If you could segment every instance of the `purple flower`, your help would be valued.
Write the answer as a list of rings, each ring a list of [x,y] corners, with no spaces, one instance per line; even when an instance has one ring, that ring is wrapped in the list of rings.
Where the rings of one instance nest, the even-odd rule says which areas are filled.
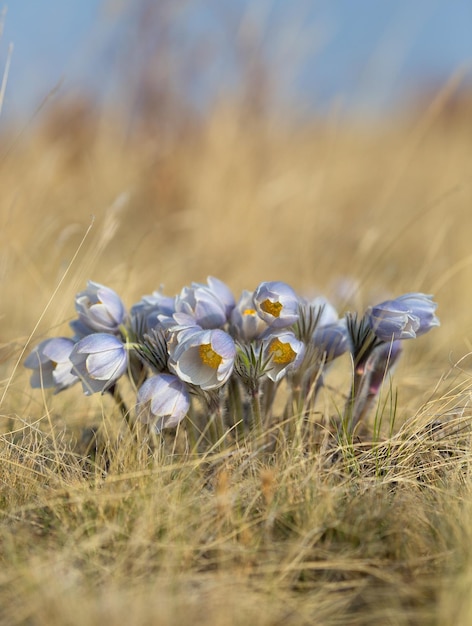
[[[225,332],[219,329],[205,330],[198,328],[185,328],[182,332],[174,334],[169,342],[169,366],[181,380],[198,386],[205,390],[215,389],[223,385],[232,373],[236,351],[233,339]]]
[[[172,317],[175,311],[175,297],[164,296],[161,292],[156,291],[149,295],[143,296],[141,300],[131,307],[130,316],[131,314],[131,326],[141,334],[148,333],[163,326],[167,322],[175,323]]]
[[[98,332],[117,333],[120,327],[126,319],[126,310],[121,300],[114,290],[94,282],[88,280],[87,289],[77,294],[75,300],[75,306],[79,316],[79,320],[82,324],[82,328],[90,328],[90,332]]]
[[[25,367],[33,370],[30,383],[33,388],[54,388],[57,393],[73,385],[80,379],[71,372],[72,365],[69,359],[70,354],[75,344],[73,340],[63,337],[48,339],[42,342],[29,354],[24,363]]]
[[[317,327],[325,326],[329,324],[333,324],[339,320],[338,312],[334,306],[323,296],[317,296],[308,303],[304,304],[309,306],[312,310],[317,323]]]
[[[227,305],[222,301],[217,293],[212,290],[209,286],[193,283],[191,287],[184,287],[179,295],[176,297],[174,319],[178,324],[187,325],[194,324],[206,329],[213,329],[223,327],[227,321]]]
[[[212,276],[208,276],[207,281],[208,287],[213,294],[222,302],[225,308],[226,318],[229,319],[231,312],[235,305],[235,300],[234,296],[232,292],[226,284],[222,281]],[[197,284],[192,285],[197,287]]]
[[[169,374],[158,374],[146,380],[140,388],[138,392],[136,409],[137,413],[137,418],[142,422],[146,424],[152,423],[155,430],[159,432],[164,428],[169,428],[176,427],[181,420],[186,416],[190,406],[190,398],[185,384],[176,376]]]
[[[242,341],[250,341],[260,337],[268,328],[268,324],[259,315],[254,307],[253,297],[253,293],[244,289],[238,302],[232,311],[231,316],[231,325],[230,327],[232,334]]]
[[[348,334],[345,318],[338,321],[321,326],[317,326],[312,336],[312,342],[320,351],[326,355],[326,361],[331,361],[345,353],[349,346]]]
[[[290,326],[297,322],[299,318],[299,298],[291,287],[284,282],[276,281],[271,282],[264,282],[259,285],[255,291],[253,299],[254,307],[262,319],[272,328],[285,328]]]
[[[74,343],[78,342],[81,339],[95,332],[90,326],[85,323],[79,318],[70,321],[69,325],[74,334],[73,339]]]
[[[70,360],[73,366],[73,373],[80,377],[85,395],[90,395],[97,392],[105,393],[127,370],[128,364],[128,353],[122,342],[114,336],[106,333],[94,333],[83,338],[75,345],[70,355]]]
[[[277,382],[289,371],[297,369],[303,360],[305,353],[305,346],[302,341],[298,340],[292,331],[282,331],[275,334],[268,335],[263,341],[263,348],[266,359],[270,358],[271,360],[267,370],[267,375],[272,381]]]
[[[419,293],[409,293],[392,300],[388,300],[368,309],[366,315],[371,328],[377,337],[383,341],[414,338],[427,332],[432,328],[441,324],[435,313],[438,304],[432,301],[432,296]]]

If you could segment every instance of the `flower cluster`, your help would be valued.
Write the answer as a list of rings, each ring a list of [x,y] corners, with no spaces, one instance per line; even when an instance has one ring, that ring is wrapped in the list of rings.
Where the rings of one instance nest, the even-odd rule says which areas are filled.
[[[136,394],[135,408],[127,414],[130,423],[137,421],[149,425],[155,432],[175,427],[192,411],[195,396],[206,402],[208,419],[217,411],[224,426],[243,433],[252,427],[267,427],[273,418],[275,395],[282,381],[287,381],[288,403],[294,415],[306,415],[312,408],[326,371],[333,361],[345,353],[350,353],[354,364],[353,394],[346,410],[346,425],[352,432],[368,404],[377,394],[388,370],[397,359],[401,350],[401,341],[421,335],[439,324],[432,297],[419,293],[407,294],[371,307],[360,317],[350,312],[341,317],[332,304],[320,296],[310,301],[301,297],[287,284],[279,281],[263,282],[253,291],[244,290],[238,301],[222,281],[210,276],[206,284],[192,283],[173,298],[156,291],[145,296],[128,310],[116,292],[91,280],[75,299],[77,317],[70,324],[74,336],[45,339],[26,357],[25,366],[32,370],[31,387],[53,388],[56,394],[79,382],[86,395],[109,392],[115,395],[120,379],[128,377]]]

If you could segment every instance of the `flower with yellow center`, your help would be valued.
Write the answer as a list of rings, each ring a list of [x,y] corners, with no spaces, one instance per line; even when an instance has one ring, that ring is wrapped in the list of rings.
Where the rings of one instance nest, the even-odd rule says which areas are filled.
[[[236,352],[236,348],[233,339],[225,332],[219,329],[204,330],[199,327],[186,328],[185,332],[173,331],[173,335],[168,343],[169,349],[169,367],[181,380],[200,387],[205,390],[215,389],[223,385],[232,373]]]
[[[299,299],[297,295],[291,287],[285,283],[278,281],[262,282],[254,292],[253,301],[254,307],[261,318],[272,328],[286,328],[296,323],[299,317]]]
[[[266,313],[276,318],[280,318],[280,314],[283,309],[283,304],[280,302],[273,302],[269,299],[265,299],[260,305],[261,310]]]
[[[202,363],[214,369],[218,369],[222,361],[222,356],[215,352],[209,343],[207,344],[201,344],[199,347],[199,352]]]
[[[239,301],[233,309],[230,318],[230,331],[231,335],[244,342],[257,339],[267,330],[268,326],[267,322],[263,320],[256,310],[253,299],[253,292],[244,289],[239,300]]]
[[[273,362],[279,364],[286,364],[290,363],[294,360],[297,355],[295,351],[292,348],[289,342],[283,343],[276,337],[270,344],[268,350],[269,353],[272,357]]]
[[[265,353],[265,357],[270,360],[267,372],[267,376],[276,383],[289,371],[297,369],[302,362],[305,354],[305,347],[304,343],[296,338],[295,334],[291,331],[280,331],[279,333],[268,335],[263,341],[263,349]]]

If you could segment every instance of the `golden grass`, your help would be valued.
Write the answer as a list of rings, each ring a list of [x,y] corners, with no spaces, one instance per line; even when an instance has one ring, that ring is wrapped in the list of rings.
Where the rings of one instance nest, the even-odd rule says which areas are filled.
[[[11,625],[238,624],[470,624],[471,620],[472,530],[469,427],[472,258],[470,112],[447,116],[447,89],[422,112],[375,128],[341,124],[335,118],[299,127],[246,117],[229,105],[214,111],[205,124],[176,139],[124,138],[110,115],[74,125],[66,116],[5,142],[0,168],[0,270],[2,290],[2,435],[0,439],[0,622]],[[399,396],[396,431],[388,437],[388,402],[379,443],[335,444],[328,438],[309,448],[300,441],[282,443],[276,455],[257,452],[257,442],[199,459],[184,455],[165,437],[151,453],[129,436],[109,398],[85,398],[77,388],[56,396],[31,390],[18,359],[34,328],[33,344],[45,336],[67,332],[67,321],[73,317],[73,296],[91,278],[115,288],[129,305],[162,284],[170,295],[192,280],[203,281],[208,273],[225,280],[236,292],[273,278],[288,281],[298,292],[321,292],[336,299],[336,280],[348,278],[359,282],[346,305],[360,309],[387,296],[417,290],[435,294],[443,326],[409,345],[393,380]],[[328,415],[346,392],[335,375],[319,409]],[[101,424],[95,459],[87,448],[86,428]]]

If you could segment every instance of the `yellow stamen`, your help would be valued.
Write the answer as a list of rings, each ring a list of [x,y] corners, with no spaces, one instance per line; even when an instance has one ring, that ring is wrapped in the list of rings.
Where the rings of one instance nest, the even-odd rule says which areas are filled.
[[[283,307],[282,303],[278,302],[272,302],[268,299],[264,300],[260,306],[263,311],[273,316],[274,317],[278,318]]]
[[[200,357],[203,363],[216,370],[222,362],[222,357],[212,349],[211,344],[201,344],[199,347],[199,351]]]
[[[256,313],[256,311],[257,310],[248,308],[243,311],[243,315],[255,315]]]
[[[289,343],[282,343],[279,339],[275,338],[271,343],[269,347],[269,353],[271,353],[273,357],[273,363],[284,364],[292,362],[295,358],[296,354]]]

